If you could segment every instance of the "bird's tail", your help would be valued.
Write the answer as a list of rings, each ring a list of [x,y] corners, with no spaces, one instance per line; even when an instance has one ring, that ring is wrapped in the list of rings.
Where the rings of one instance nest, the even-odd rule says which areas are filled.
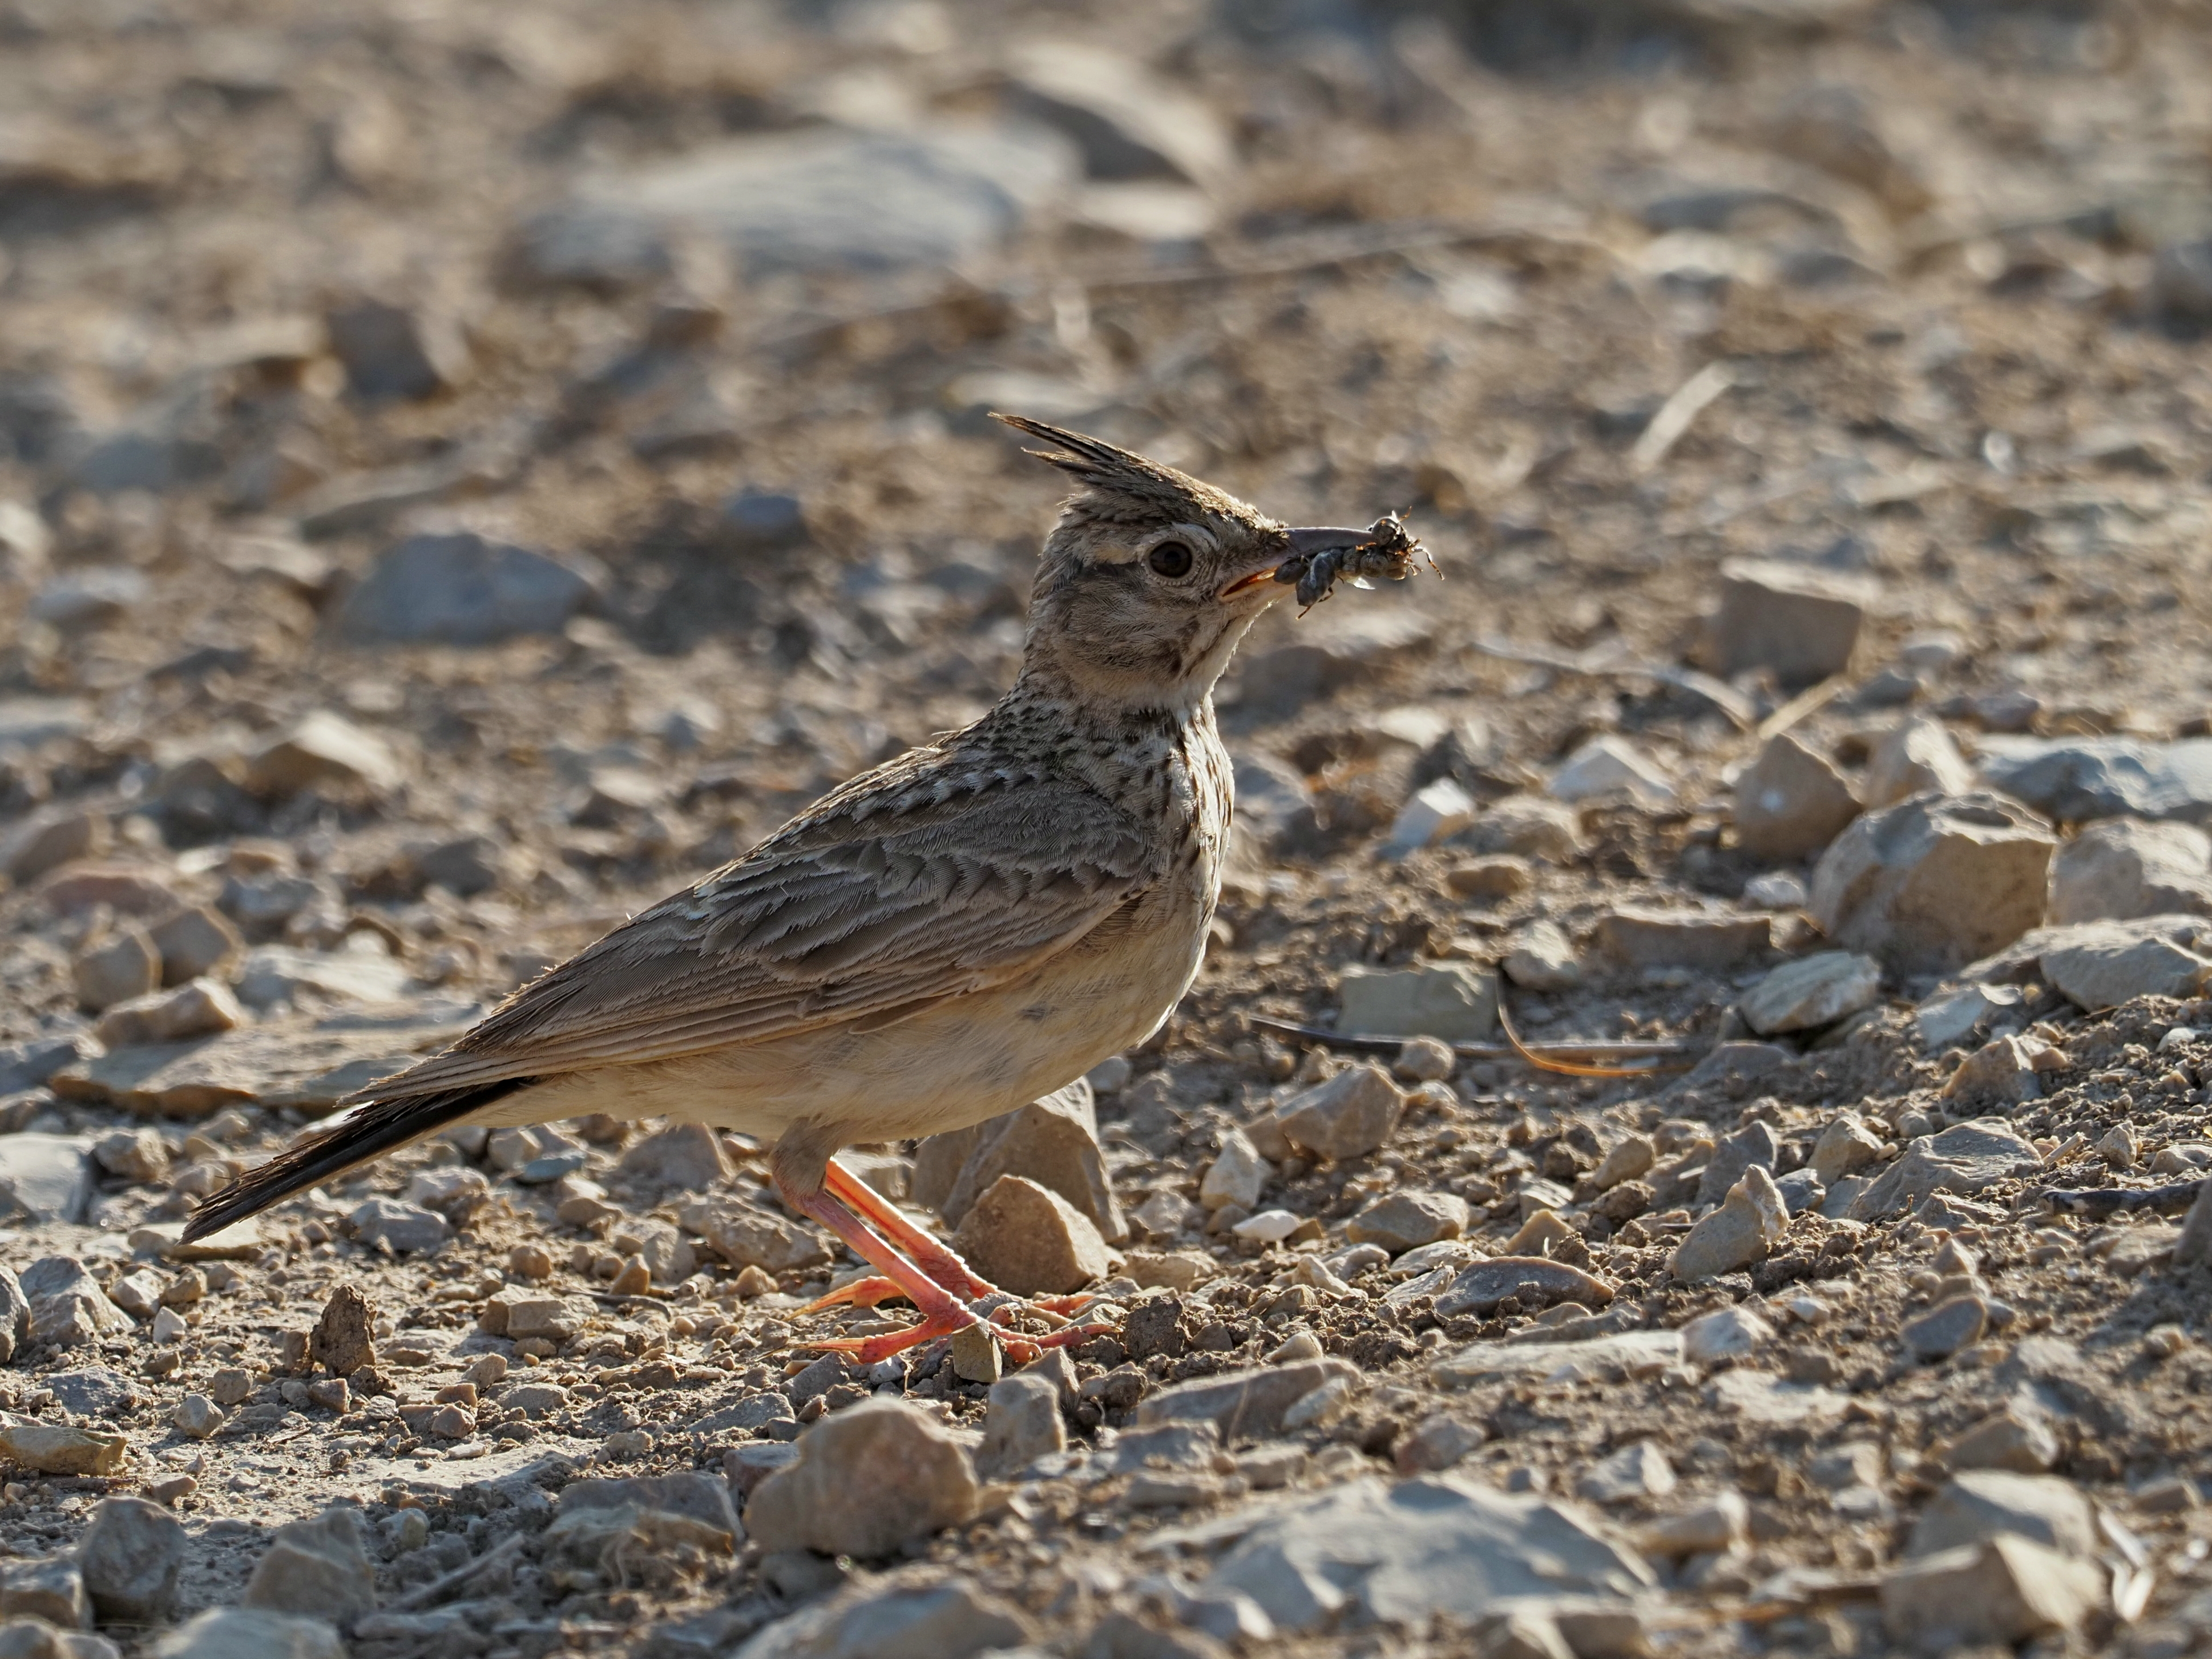
[[[196,1241],[255,1214],[294,1194],[370,1159],[433,1133],[537,1080],[525,1078],[438,1092],[373,1101],[331,1127],[308,1137],[198,1205],[182,1234],[185,1243]]]

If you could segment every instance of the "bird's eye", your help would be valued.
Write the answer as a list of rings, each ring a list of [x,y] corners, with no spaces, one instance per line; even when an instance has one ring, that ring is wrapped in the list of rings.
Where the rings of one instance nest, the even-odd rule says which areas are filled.
[[[1168,579],[1180,579],[1188,574],[1193,568],[1194,557],[1190,549],[1183,543],[1171,540],[1161,543],[1151,550],[1148,557],[1149,567],[1157,574]]]

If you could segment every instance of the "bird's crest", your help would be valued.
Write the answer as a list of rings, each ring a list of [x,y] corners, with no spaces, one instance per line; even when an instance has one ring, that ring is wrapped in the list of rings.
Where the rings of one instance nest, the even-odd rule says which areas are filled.
[[[1020,416],[994,412],[992,418],[1058,447],[1053,450],[1029,450],[1025,452],[1068,474],[1101,498],[1139,504],[1152,509],[1192,508],[1231,519],[1263,525],[1268,521],[1247,503],[1180,471],[1103,441]]]

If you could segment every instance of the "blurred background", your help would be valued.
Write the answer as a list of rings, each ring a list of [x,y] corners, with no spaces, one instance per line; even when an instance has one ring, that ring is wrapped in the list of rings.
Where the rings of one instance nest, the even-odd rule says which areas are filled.
[[[1302,625],[1278,610],[1224,693],[1254,813],[1276,806],[1340,839],[1380,832],[1420,778],[1450,771],[1486,799],[1607,731],[1627,730],[1693,804],[1737,733],[1797,689],[1773,664],[1719,663],[1724,696],[1681,678],[1721,560],[1752,552],[1874,579],[1863,660],[1931,628],[1952,630],[1865,693],[2002,729],[2179,732],[2207,706],[2199,611],[2212,404],[2212,12],[2201,3],[1886,3],[1881,0],[1579,0],[1389,5],[1351,0],[864,0],[624,4],[5,0],[0,40],[0,813],[79,826],[14,860],[16,882],[115,840],[168,855],[251,836],[287,837],[319,897],[264,926],[328,941],[383,904],[394,949],[455,933],[414,903],[569,904],[586,912],[729,855],[829,782],[988,706],[1017,665],[1030,568],[1059,489],[984,413],[1008,408],[1094,431],[1211,477],[1283,518],[1355,522],[1406,508],[1448,577],[1339,599]]]

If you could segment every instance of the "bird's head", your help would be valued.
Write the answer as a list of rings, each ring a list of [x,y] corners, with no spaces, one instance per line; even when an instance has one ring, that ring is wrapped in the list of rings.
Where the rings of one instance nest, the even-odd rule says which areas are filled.
[[[1024,672],[1063,679],[1087,699],[1142,707],[1192,709],[1207,696],[1247,629],[1267,606],[1288,592],[1272,574],[1296,550],[1315,551],[1325,538],[1358,538],[1364,532],[1290,530],[1243,501],[1182,472],[1098,440],[1018,416],[996,418],[1055,447],[1031,453],[1072,476],[1084,487],[1067,500],[1046,544],[1032,596]]]

